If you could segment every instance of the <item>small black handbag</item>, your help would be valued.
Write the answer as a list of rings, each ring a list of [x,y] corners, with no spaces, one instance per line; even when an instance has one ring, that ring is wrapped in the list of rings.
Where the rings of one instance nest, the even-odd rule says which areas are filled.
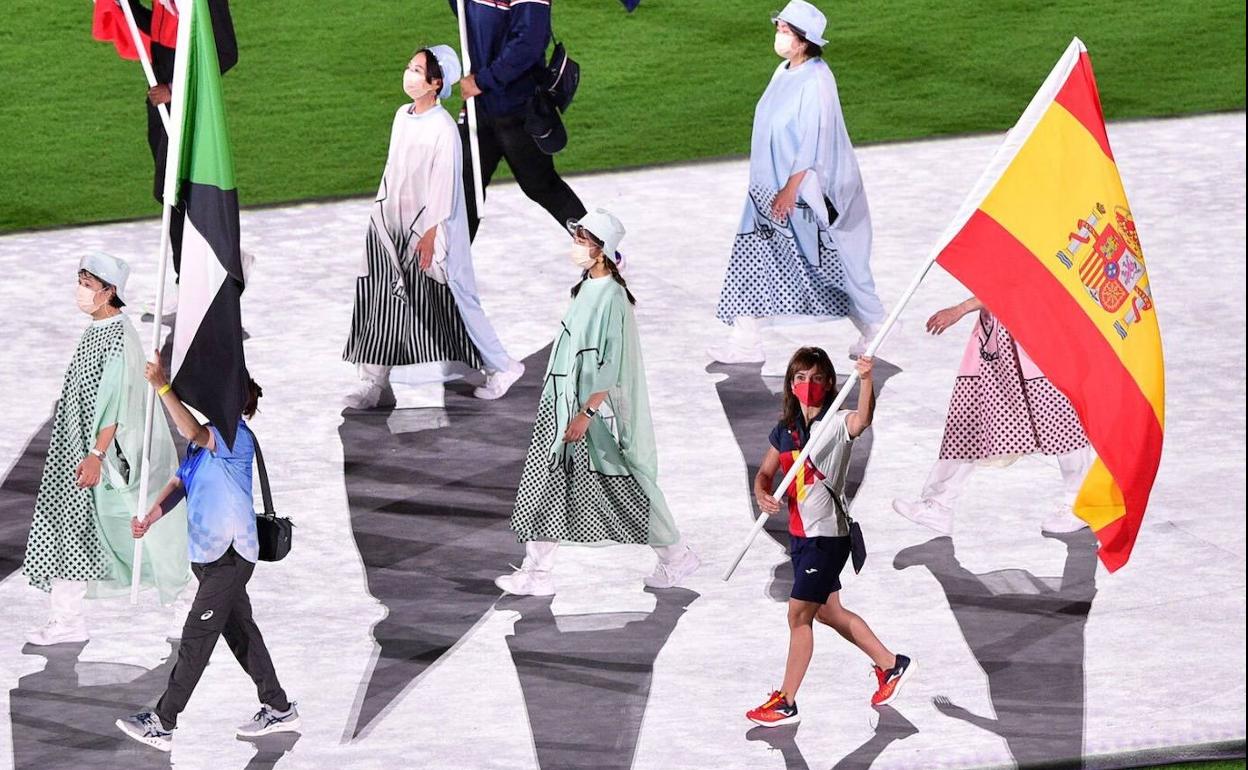
[[[275,514],[267,472],[259,441],[252,432],[253,441],[263,503],[263,512],[256,515],[257,536],[259,549],[259,560],[274,562],[282,559],[291,551],[293,523],[289,518],[279,517]]]
[[[849,532],[851,551],[851,559],[855,574],[859,574],[865,562],[866,556],[866,551],[865,542],[859,524],[851,518],[849,521]]]

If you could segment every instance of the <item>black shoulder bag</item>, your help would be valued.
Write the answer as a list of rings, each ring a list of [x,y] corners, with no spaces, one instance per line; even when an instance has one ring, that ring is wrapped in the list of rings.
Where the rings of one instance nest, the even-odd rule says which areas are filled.
[[[263,502],[263,512],[256,515],[257,536],[259,547],[259,559],[265,561],[279,561],[289,553],[292,543],[293,522],[289,518],[279,517],[275,514],[265,463],[258,438],[251,431]]]

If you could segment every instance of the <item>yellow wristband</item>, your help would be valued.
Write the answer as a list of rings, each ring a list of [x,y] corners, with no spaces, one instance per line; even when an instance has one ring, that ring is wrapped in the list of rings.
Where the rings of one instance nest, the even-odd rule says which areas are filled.
[[[166,383],[157,390],[158,397],[162,397],[166,394],[172,390],[172,384]]]

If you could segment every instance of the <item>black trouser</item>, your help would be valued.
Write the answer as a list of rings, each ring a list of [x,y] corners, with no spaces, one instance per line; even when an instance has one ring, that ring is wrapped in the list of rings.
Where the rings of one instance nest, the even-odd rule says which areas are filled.
[[[167,136],[157,108],[147,102],[148,124],[147,136],[154,163],[154,196],[157,202],[163,205],[164,175],[167,152]],[[174,206],[171,212],[170,237],[175,280],[180,274],[180,263],[182,239],[185,212],[183,205]]]
[[[240,556],[231,547],[216,561],[205,564],[193,563],[192,569],[199,581],[199,587],[182,631],[182,638],[167,688],[154,710],[166,728],[174,729],[178,716],[184,709],[210,658],[219,636],[223,635],[233,654],[256,685],[260,702],[280,711],[289,710],[290,704],[278,680],[260,631],[253,619],[246,585],[256,566]]]
[[[555,169],[553,157],[542,152],[524,128],[524,116],[491,117],[478,112],[478,137],[483,185],[487,186],[500,161],[505,159],[522,191],[551,214],[562,227],[570,219],[578,219],[586,214],[586,209],[580,200]],[[470,237],[474,239],[480,222],[476,207],[469,135],[465,118],[460,120],[460,129],[464,152],[463,173]]]

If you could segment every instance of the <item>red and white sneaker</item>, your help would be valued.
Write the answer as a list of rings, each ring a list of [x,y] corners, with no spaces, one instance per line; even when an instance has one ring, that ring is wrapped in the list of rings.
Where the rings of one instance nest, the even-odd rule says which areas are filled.
[[[897,654],[895,664],[893,668],[886,670],[874,665],[873,670],[878,680],[878,688],[871,700],[871,706],[881,706],[890,704],[899,694],[901,687],[917,667],[914,661],[904,655]]]
[[[788,702],[786,695],[778,690],[773,692],[761,706],[746,712],[747,719],[762,727],[776,727],[789,724],[797,724],[800,720],[796,704]]]

